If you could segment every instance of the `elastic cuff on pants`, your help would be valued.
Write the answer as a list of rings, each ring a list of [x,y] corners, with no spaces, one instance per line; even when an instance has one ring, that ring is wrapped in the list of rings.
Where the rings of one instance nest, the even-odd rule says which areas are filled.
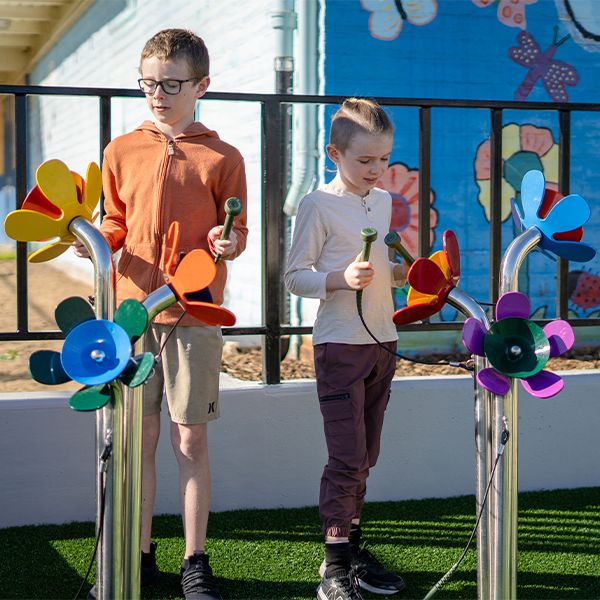
[[[325,536],[334,537],[339,537],[346,538],[349,536],[350,528],[350,524],[343,526],[334,525],[325,527],[324,532]]]

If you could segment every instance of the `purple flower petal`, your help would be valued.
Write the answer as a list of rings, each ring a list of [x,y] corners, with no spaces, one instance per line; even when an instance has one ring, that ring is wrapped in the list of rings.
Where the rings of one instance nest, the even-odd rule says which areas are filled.
[[[523,227],[522,222],[523,216],[521,212],[520,208],[514,198],[511,198],[511,209],[514,223],[519,232],[523,232]]]
[[[481,356],[485,356],[484,345],[484,340],[486,333],[485,327],[480,321],[473,317],[469,317],[464,323],[462,331],[462,339],[463,343],[469,352]]]
[[[543,398],[549,398],[559,393],[564,388],[564,382],[561,377],[549,371],[543,370],[530,377],[521,380],[521,384],[527,392],[536,397]]]
[[[477,373],[477,381],[486,389],[498,396],[503,396],[510,390],[510,379],[506,376],[498,372],[492,368],[485,368]]]
[[[525,294],[518,292],[507,292],[500,297],[497,303],[495,312],[497,321],[508,317],[514,317],[527,319],[531,313],[529,298]]]
[[[563,320],[555,320],[544,326],[543,330],[550,343],[550,356],[553,357],[561,355],[571,349],[575,340],[574,332],[570,324]]]

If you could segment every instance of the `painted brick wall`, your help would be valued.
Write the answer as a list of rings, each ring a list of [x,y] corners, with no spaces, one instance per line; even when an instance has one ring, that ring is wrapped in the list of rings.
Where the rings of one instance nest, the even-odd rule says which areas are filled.
[[[324,90],[326,94],[390,97],[495,100],[597,102],[600,50],[597,0],[535,0],[531,3],[497,2],[485,6],[475,0],[424,0],[414,3],[403,0],[326,0],[324,23]],[[455,230],[461,247],[461,287],[483,301],[488,301],[489,261],[489,175],[482,146],[489,137],[490,117],[488,110],[434,109],[431,114],[431,179],[437,223],[432,229],[434,250],[440,249],[444,229]],[[521,176],[531,168],[541,169],[550,185],[558,182],[558,116],[554,111],[504,110],[503,119],[502,248],[506,248],[516,235],[510,212],[510,198],[519,196]],[[571,128],[571,192],[581,194],[592,207],[592,217],[585,227],[584,242],[600,248],[600,180],[598,172],[600,119],[599,112],[573,113]],[[395,126],[395,142],[390,163],[403,163],[396,168],[395,185],[389,184],[401,217],[394,227],[406,242],[417,242],[417,196],[408,182],[411,177],[418,177],[418,109],[390,109]],[[521,290],[529,295],[537,317],[553,318],[556,313],[556,264],[538,252],[531,254],[521,271]],[[585,264],[570,262],[569,309],[571,318],[600,315],[600,256]],[[454,320],[457,311],[447,306],[441,313],[442,320]],[[558,97],[558,80],[565,82],[566,97]],[[516,62],[514,52],[517,47],[527,60]],[[534,65],[537,77],[524,82]],[[329,121],[333,106],[325,111],[325,124]],[[398,295],[399,306],[405,299]],[[587,28],[588,38],[581,34]]]
[[[271,0],[257,0],[241,3],[234,0],[171,1],[167,4],[159,0],[102,0],[94,5],[38,66],[31,77],[31,84],[92,87],[132,88],[137,86],[139,55],[146,40],[158,30],[170,27],[186,27],[198,33],[206,42],[211,58],[211,91],[273,93],[274,32],[271,26],[269,12],[275,6]],[[246,252],[231,265],[226,305],[237,314],[239,325],[260,325],[261,235],[260,211],[261,191],[260,144],[260,110],[258,104],[200,101],[197,110],[199,119],[242,152],[246,162],[249,193],[248,203],[250,235]],[[77,172],[84,173],[87,163],[99,158],[98,125],[98,104],[95,98],[48,97],[32,104],[34,125],[31,130],[40,134],[32,144],[31,164],[36,165],[48,158],[60,158]],[[141,99],[114,100],[112,105],[113,137],[132,129],[148,116],[145,101]],[[109,4],[112,8],[109,19],[105,16]],[[88,265],[74,264],[84,270]]]

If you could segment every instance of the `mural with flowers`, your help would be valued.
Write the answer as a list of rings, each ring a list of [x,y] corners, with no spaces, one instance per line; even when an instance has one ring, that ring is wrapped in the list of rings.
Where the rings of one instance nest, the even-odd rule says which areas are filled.
[[[553,190],[558,190],[558,147],[550,130],[529,124],[519,125],[515,123],[511,123],[504,126],[502,132],[502,168],[501,219],[504,223],[511,214],[511,197],[520,200],[520,188],[522,179],[526,172],[533,170],[539,170],[544,174],[546,181],[546,187]],[[486,220],[490,222],[491,206],[491,191],[490,187],[491,165],[490,140],[487,139],[480,143],[477,149],[474,161],[475,180],[479,190],[477,199],[484,211]]]
[[[418,257],[418,241],[419,219],[418,211],[419,189],[419,169],[411,169],[402,162],[397,162],[390,165],[379,181],[377,185],[391,193],[392,199],[392,214],[390,230],[396,232],[400,235],[402,243],[412,256]],[[435,230],[438,220],[438,215],[436,209],[430,207],[430,246],[434,244]],[[429,200],[431,206],[435,200],[435,194],[432,189]]]
[[[479,300],[490,303],[490,111],[463,105],[462,100],[510,103],[502,111],[502,153],[500,203],[502,252],[517,233],[510,218],[510,198],[520,199],[521,179],[528,170],[542,171],[548,189],[558,192],[559,118],[555,103],[597,103],[600,60],[596,6],[598,0],[327,0],[323,17],[322,74],[320,92],[337,97],[359,96],[378,99],[390,114],[395,128],[390,170],[378,184],[391,192],[395,201],[392,227],[416,256],[417,252],[417,178],[424,173],[419,158],[430,155],[431,205],[431,253],[441,249],[441,231],[452,229],[460,241],[463,266],[461,286]],[[569,118],[570,191],[582,194],[590,203],[593,213],[585,228],[590,246],[600,245],[600,170],[596,169],[600,161],[600,113],[594,110],[580,112],[575,104]],[[532,319],[553,318],[557,312],[556,264],[541,252],[532,252],[520,272],[519,289],[529,296],[533,311]],[[596,316],[600,308],[600,256],[583,265],[569,261],[568,308],[574,317]],[[435,317],[444,321],[461,319],[453,307],[445,305]],[[327,140],[329,116],[334,106],[324,108],[322,141]],[[422,119],[421,99],[433,99],[427,120]],[[398,106],[386,99],[410,99],[411,105]],[[406,296],[396,291],[397,308],[406,305]],[[424,154],[421,124],[429,125]],[[542,102],[547,106],[543,110],[529,105]],[[323,179],[328,179],[325,164]]]

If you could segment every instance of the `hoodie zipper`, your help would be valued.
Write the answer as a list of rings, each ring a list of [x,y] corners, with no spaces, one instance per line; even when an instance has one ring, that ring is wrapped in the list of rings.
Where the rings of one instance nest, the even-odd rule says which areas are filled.
[[[167,144],[165,160],[160,177],[158,199],[156,210],[156,221],[155,238],[158,250],[154,265],[154,272],[152,278],[152,287],[154,288],[160,285],[161,281],[160,270],[160,262],[162,257],[163,241],[161,238],[162,212],[162,208],[165,185],[169,172],[171,159],[170,157],[175,155],[175,142],[172,140],[168,140]]]

